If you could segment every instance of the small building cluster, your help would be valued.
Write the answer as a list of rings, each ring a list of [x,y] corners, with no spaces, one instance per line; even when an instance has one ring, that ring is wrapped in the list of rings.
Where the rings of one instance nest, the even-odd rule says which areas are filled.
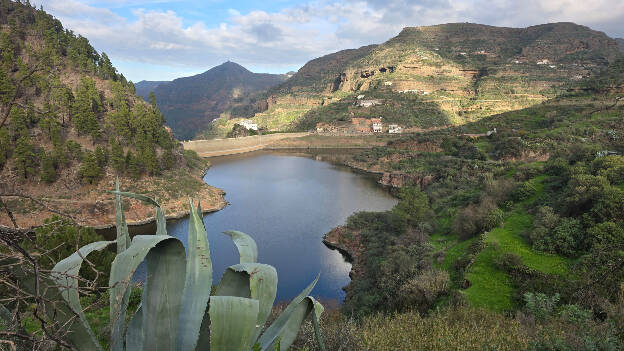
[[[406,90],[399,90],[398,93],[412,93],[422,95],[428,95],[429,93],[430,92],[420,89],[408,89]]]
[[[362,107],[370,107],[383,104],[383,101],[379,99],[361,99],[356,102],[356,104],[357,106]]]
[[[333,125],[323,122],[316,123],[316,133],[341,133],[345,134],[356,133],[376,133],[374,134],[382,133],[387,130],[388,133],[393,134],[402,134],[403,128],[397,124],[390,124],[387,129],[384,128],[382,117],[375,118],[353,117],[350,125]]]
[[[243,120],[237,123],[244,127],[248,130],[253,130],[258,131],[258,125],[252,121],[250,120]]]

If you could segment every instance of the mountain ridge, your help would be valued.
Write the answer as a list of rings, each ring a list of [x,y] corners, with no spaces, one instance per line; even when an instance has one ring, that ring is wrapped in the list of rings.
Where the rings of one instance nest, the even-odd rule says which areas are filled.
[[[196,131],[207,126],[212,120],[217,118],[235,103],[243,101],[251,95],[276,85],[286,80],[287,76],[280,74],[254,73],[234,62],[228,61],[204,72],[193,76],[179,78],[156,85],[153,89],[159,109],[165,117],[168,125],[178,137],[187,139],[193,137]]]

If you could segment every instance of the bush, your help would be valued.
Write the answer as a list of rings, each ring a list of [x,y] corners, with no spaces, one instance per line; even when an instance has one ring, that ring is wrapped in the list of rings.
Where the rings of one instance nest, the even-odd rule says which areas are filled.
[[[542,293],[536,293],[528,292],[524,294],[525,310],[528,314],[532,315],[537,320],[546,320],[552,316],[558,303],[560,299],[560,295],[556,294],[550,297]]]
[[[500,208],[496,208],[489,211],[483,220],[482,227],[483,231],[488,231],[498,227],[502,226],[504,222],[504,213]]]
[[[501,269],[507,271],[518,268],[523,266],[523,261],[520,255],[513,253],[504,253],[496,258],[495,264]]]
[[[536,194],[537,191],[535,187],[532,182],[528,181],[524,181],[526,182],[521,183],[515,190],[512,195],[512,198],[516,201],[523,201],[527,200],[531,197]]]

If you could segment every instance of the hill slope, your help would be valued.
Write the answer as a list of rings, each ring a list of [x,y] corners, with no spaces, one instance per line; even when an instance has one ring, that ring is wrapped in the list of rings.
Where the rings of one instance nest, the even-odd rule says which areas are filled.
[[[185,211],[186,195],[201,192],[208,208],[222,206],[218,189],[206,186],[200,178],[206,166],[205,162],[184,151],[164,124],[164,118],[157,109],[136,95],[134,85],[117,72],[105,53],[99,54],[84,37],[76,36],[50,15],[31,6],[6,0],[0,0],[0,180],[0,196],[12,211],[20,226],[39,225],[53,209],[74,215],[82,224],[105,225],[115,222],[110,197],[105,191],[112,190],[115,177],[120,175],[123,189],[155,194],[171,212]],[[149,207],[137,203],[129,221],[144,220],[154,215]],[[44,208],[30,201],[29,197],[43,200],[49,208]],[[0,224],[10,225],[9,217],[1,216]],[[167,187],[167,183],[178,183],[184,185]]]
[[[622,38],[617,38],[615,39],[620,49],[620,51],[624,53],[624,39]]]
[[[556,23],[523,28],[507,28],[465,23],[405,28],[398,36],[380,45],[358,49],[356,55],[340,56],[340,61],[333,54],[310,62],[288,81],[271,90],[264,106],[265,110],[255,115],[256,120],[272,129],[312,130],[317,122],[328,122],[339,125],[346,125],[352,116],[371,117],[383,116],[385,121],[399,123],[405,127],[426,128],[462,124],[495,114],[528,107],[553,97],[575,81],[595,75],[621,54],[615,41],[604,34],[573,23]],[[359,107],[354,104],[357,95],[364,95],[366,99],[381,99],[381,105],[370,107]],[[216,125],[227,129],[232,123],[221,122]],[[239,116],[234,110],[232,117]]]
[[[169,81],[148,81],[144,80],[134,84],[136,90],[136,94],[142,97],[146,100],[148,99],[149,93],[155,90],[155,88],[162,84],[169,83]]]
[[[158,105],[165,117],[168,125],[177,137],[187,139],[193,137],[196,131],[207,127],[210,122],[235,103],[239,103],[249,96],[257,92],[262,91],[278,84],[286,79],[286,75],[264,74],[253,73],[238,64],[231,62],[227,62],[201,74],[189,77],[175,79],[171,82],[160,84],[153,89]]]

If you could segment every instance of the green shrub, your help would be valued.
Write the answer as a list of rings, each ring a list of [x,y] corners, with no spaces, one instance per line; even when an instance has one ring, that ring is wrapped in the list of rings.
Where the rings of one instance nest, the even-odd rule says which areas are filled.
[[[526,312],[534,317],[538,320],[545,320],[552,317],[555,310],[560,299],[560,295],[556,294],[552,296],[548,296],[542,293],[536,293],[528,292],[524,294],[525,307],[524,308]]]
[[[537,191],[534,184],[533,183],[529,181],[525,181],[520,184],[515,190],[512,195],[512,198],[516,201],[524,201],[535,195]]]

